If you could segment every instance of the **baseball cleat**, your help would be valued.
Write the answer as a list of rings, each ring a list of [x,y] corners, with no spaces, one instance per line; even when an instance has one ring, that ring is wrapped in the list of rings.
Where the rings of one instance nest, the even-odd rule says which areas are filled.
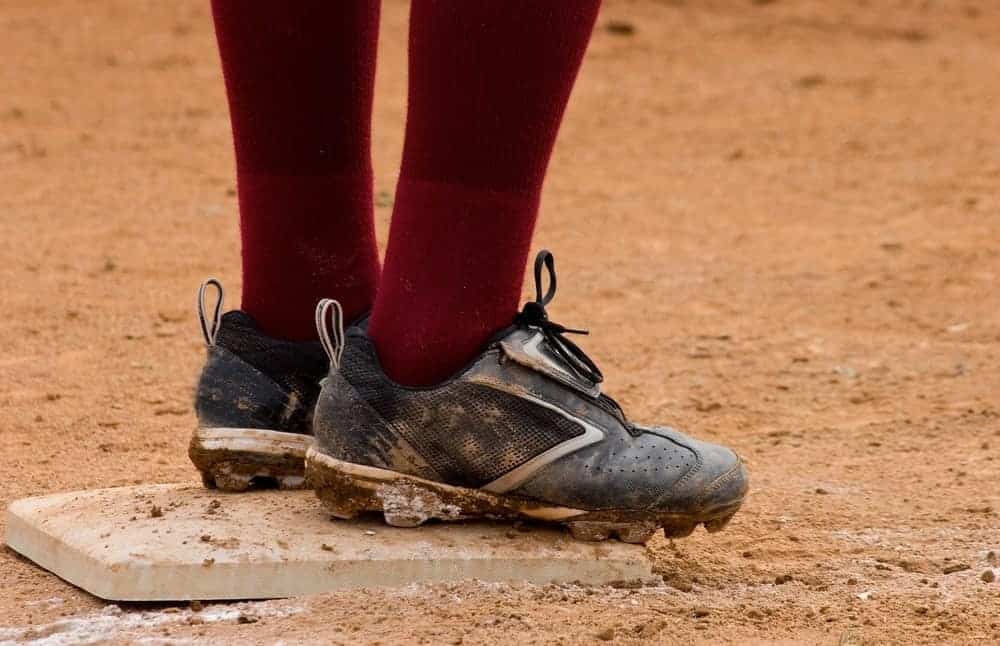
[[[286,490],[304,486],[304,457],[312,441],[312,413],[319,389],[319,381],[328,371],[328,360],[320,343],[282,341],[263,334],[250,316],[238,309],[221,315],[224,295],[221,283],[209,278],[198,292],[198,314],[207,349],[207,359],[196,388],[195,402],[198,424],[189,444],[189,457],[201,473],[205,486],[230,491],[242,491],[254,486],[276,486]],[[210,321],[206,316],[205,293],[212,286],[219,295]]]
[[[432,519],[451,521],[479,517],[535,520],[565,525],[578,540],[603,540],[615,536],[625,542],[644,543],[660,528],[669,537],[687,536],[701,523],[711,533],[722,529],[741,506],[749,486],[743,461],[732,450],[691,438],[671,428],[630,423],[615,400],[601,393],[602,374],[595,363],[564,335],[573,331],[549,320],[546,309],[556,290],[553,256],[543,250],[535,262],[536,301],[527,303],[511,327],[499,333],[471,363],[441,385],[413,389],[396,384],[383,373],[374,347],[361,328],[344,329],[339,304],[329,300],[321,302],[316,316],[322,343],[330,358],[330,371],[322,384],[313,421],[316,442],[306,457],[306,480],[336,518],[350,518],[362,512],[381,512],[389,525],[411,528]],[[542,270],[548,268],[549,289],[542,295]]]

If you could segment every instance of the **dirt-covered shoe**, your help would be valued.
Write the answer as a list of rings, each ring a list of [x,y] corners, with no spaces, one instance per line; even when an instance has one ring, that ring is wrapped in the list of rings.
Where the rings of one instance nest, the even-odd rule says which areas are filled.
[[[199,420],[188,447],[190,459],[201,472],[205,486],[241,492],[253,486],[303,487],[304,454],[312,442],[312,415],[321,379],[328,371],[327,356],[319,342],[292,342],[275,339],[263,334],[250,316],[238,309],[222,314],[224,293],[221,285],[216,279],[208,279],[198,292],[198,314],[207,348],[207,361],[198,380],[194,406]],[[217,291],[218,298],[210,320],[206,317],[205,294],[210,286]]]
[[[376,351],[362,329],[351,328],[344,333],[337,303],[323,301],[317,314],[321,339],[331,359],[330,373],[323,381],[314,417],[315,445],[307,452],[306,479],[336,517],[349,518],[366,511],[380,511],[389,525],[411,527],[430,519],[453,520],[476,517],[532,519],[566,524],[576,538],[599,541],[614,535],[627,542],[645,542],[661,526],[668,537],[686,536],[702,523],[710,533],[722,529],[741,506],[748,487],[748,475],[740,458],[732,450],[691,438],[671,428],[639,425],[628,421],[617,403],[599,391],[602,376],[596,365],[563,334],[573,332],[549,320],[545,308],[556,292],[552,254],[542,251],[535,262],[536,301],[527,304],[510,328],[498,335],[473,362],[444,383],[428,388],[406,388],[391,381],[380,368]],[[550,281],[546,295],[541,294],[542,272],[547,267]]]

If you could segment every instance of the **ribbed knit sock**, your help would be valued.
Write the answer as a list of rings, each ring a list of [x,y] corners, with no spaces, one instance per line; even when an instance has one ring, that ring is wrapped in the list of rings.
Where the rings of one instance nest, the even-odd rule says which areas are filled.
[[[517,308],[543,180],[559,126],[600,5],[599,1],[487,0],[465,1],[413,0],[410,27],[409,98],[405,144],[384,270],[369,329],[384,368],[393,379],[408,385],[427,385],[442,381],[475,356],[492,334],[511,323]]]
[[[242,242],[243,282],[242,308],[271,336],[293,340],[315,338],[314,309],[320,297],[338,298],[350,319],[371,308],[380,274],[372,213],[372,175],[370,153],[370,127],[380,3],[369,0],[296,0],[292,2],[211,0],[229,103],[235,145]]]

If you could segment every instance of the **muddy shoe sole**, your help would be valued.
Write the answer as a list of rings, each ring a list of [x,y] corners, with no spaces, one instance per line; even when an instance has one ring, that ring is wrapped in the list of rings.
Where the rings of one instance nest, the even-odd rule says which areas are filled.
[[[306,435],[269,430],[236,428],[199,428],[193,433],[189,447],[189,458],[201,472],[204,485],[209,488],[216,488],[226,491],[244,491],[251,488],[262,488],[299,489],[304,487],[304,462],[307,451],[313,443],[313,437]]]
[[[549,505],[526,499],[440,483],[379,468],[340,461],[310,448],[306,457],[306,481],[335,518],[350,519],[363,512],[382,512],[386,524],[397,527],[416,527],[429,520],[453,521],[477,518],[506,519],[524,519],[565,525],[576,540],[600,541],[615,537],[626,543],[646,543],[660,527],[668,538],[686,537],[700,524],[713,533],[724,528],[742,504],[743,497],[694,514],[608,510],[595,512],[567,507]]]

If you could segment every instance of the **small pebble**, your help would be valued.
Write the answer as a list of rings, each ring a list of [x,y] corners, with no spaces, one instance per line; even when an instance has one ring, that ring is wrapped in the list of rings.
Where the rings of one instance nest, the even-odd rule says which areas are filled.
[[[670,584],[676,589],[683,592],[693,592],[693,587],[690,582],[682,581],[674,581]]]
[[[605,29],[610,33],[625,36],[633,35],[635,32],[635,26],[629,22],[618,20],[612,20],[605,24]]]
[[[640,638],[649,639],[653,637],[663,629],[665,625],[663,621],[650,621],[646,623],[638,625],[635,632],[639,635]]]
[[[981,580],[986,583],[991,583],[996,580],[996,576],[992,569],[986,569],[981,575]]]
[[[603,641],[609,641],[613,640],[615,635],[615,631],[613,627],[607,627],[595,634],[597,638]]]

